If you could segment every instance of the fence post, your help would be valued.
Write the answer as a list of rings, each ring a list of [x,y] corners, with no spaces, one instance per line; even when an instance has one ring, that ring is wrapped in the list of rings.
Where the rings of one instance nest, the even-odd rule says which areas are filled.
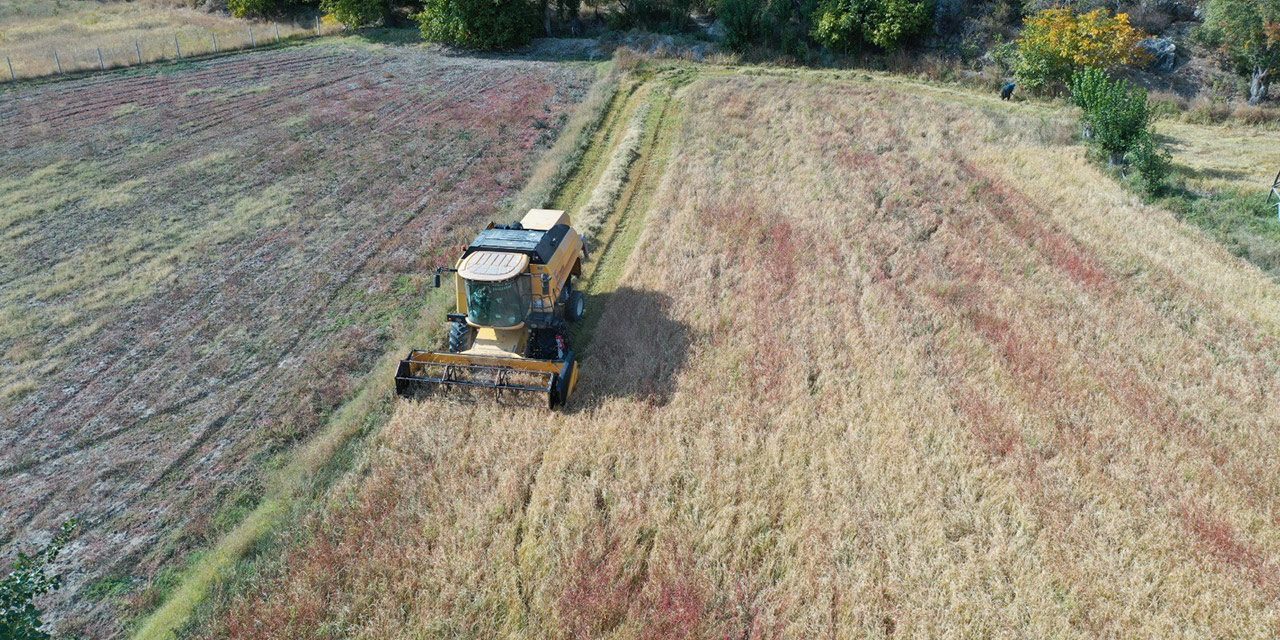
[[[137,56],[139,65],[143,64],[140,48],[138,41],[135,38],[135,49]]]
[[[60,59],[55,48],[53,51],[55,59],[60,75],[64,74],[63,68],[61,64]]]
[[[11,82],[16,80],[16,78],[9,56],[6,56],[6,60],[11,78]]]
[[[317,36],[319,36],[321,32],[320,27],[320,18],[317,16],[315,19],[315,32]]]
[[[248,29],[250,40],[250,44],[251,48],[256,47],[256,44],[253,32],[252,25],[249,25]]]
[[[97,50],[100,66],[100,70],[105,71],[105,66],[100,46]]]
[[[218,43],[216,35],[216,32],[211,31],[211,33],[215,54],[220,52]]]
[[[278,45],[281,39],[279,30],[278,23],[273,23],[274,28],[275,32],[275,40]]]
[[[174,38],[175,49],[177,53],[177,57],[182,60],[182,53],[180,47],[179,41],[177,36],[175,33]]]

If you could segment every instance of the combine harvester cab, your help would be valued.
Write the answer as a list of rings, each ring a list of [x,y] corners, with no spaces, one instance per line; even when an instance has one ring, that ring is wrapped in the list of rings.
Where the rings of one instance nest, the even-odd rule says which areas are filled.
[[[576,385],[579,370],[569,345],[568,324],[581,318],[585,310],[585,296],[572,287],[586,257],[586,241],[572,228],[569,216],[563,211],[533,209],[519,222],[508,225],[491,225],[464,249],[454,269],[436,269],[435,286],[440,286],[442,272],[455,272],[456,312],[448,314],[449,340],[447,353],[413,349],[399,364],[395,380],[397,394],[408,397],[438,395],[456,399],[492,399],[500,403],[551,408],[566,404]]]

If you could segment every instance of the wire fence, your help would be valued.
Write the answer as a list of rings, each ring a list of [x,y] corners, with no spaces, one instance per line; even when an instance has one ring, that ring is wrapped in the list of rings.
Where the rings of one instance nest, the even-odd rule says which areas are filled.
[[[0,51],[5,66],[0,67],[0,81],[15,82],[19,80],[89,71],[103,71],[164,61],[172,61],[275,44],[289,40],[329,35],[340,31],[341,27],[316,19],[309,24],[294,22],[263,22],[246,24],[244,28],[190,29],[133,38],[115,38],[82,45],[49,47],[47,54],[38,54],[30,50],[19,53]]]

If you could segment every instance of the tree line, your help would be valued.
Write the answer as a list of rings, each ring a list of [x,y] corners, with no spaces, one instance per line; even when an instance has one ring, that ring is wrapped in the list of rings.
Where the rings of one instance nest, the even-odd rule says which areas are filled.
[[[1012,68],[1023,88],[1034,93],[1055,95],[1067,92],[1071,75],[1082,68],[1113,68],[1141,63],[1143,54],[1136,44],[1148,35],[1131,25],[1128,14],[1114,12],[1114,0],[987,0],[972,3],[953,0],[228,0],[229,9],[238,16],[279,14],[302,7],[313,7],[349,27],[418,25],[427,40],[468,48],[497,50],[514,48],[554,31],[581,33],[583,8],[589,8],[612,29],[642,28],[666,32],[693,28],[695,14],[722,24],[724,44],[732,50],[773,52],[804,61],[817,50],[840,54],[863,52],[892,52],[938,40],[954,28],[957,17],[982,15],[1000,22],[1019,36],[1004,43],[992,43],[992,55]],[[1280,0],[1206,0],[1201,3],[1203,23],[1191,33],[1195,41],[1217,52],[1223,61],[1249,80],[1249,101],[1255,104],[1266,97],[1270,80],[1280,66]],[[1158,0],[1141,0],[1127,4],[1140,8]]]
[[[508,49],[520,46],[540,35],[550,35],[553,23],[575,32],[583,7],[589,7],[613,29],[641,28],[664,31],[677,31],[693,28],[695,14],[724,21],[727,45],[733,48],[764,47],[786,52],[817,45],[846,53],[870,46],[893,51],[928,34],[935,9],[932,0],[228,0],[228,8],[238,17],[273,15],[301,8],[316,8],[349,27],[417,23],[427,39],[457,46],[480,49]]]

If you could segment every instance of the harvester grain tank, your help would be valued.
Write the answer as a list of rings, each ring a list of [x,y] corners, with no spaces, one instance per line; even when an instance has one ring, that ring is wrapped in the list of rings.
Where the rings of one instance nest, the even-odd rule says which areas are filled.
[[[400,362],[395,379],[397,393],[403,396],[435,394],[458,398],[491,397],[499,402],[554,408],[567,402],[576,385],[579,370],[569,343],[568,323],[581,319],[585,309],[585,295],[573,287],[586,257],[586,241],[573,227],[565,211],[533,209],[518,222],[507,225],[489,224],[462,253],[453,269],[438,268],[433,281],[439,288],[442,273],[453,272],[457,311],[447,314],[449,333],[447,352],[414,350]]]

